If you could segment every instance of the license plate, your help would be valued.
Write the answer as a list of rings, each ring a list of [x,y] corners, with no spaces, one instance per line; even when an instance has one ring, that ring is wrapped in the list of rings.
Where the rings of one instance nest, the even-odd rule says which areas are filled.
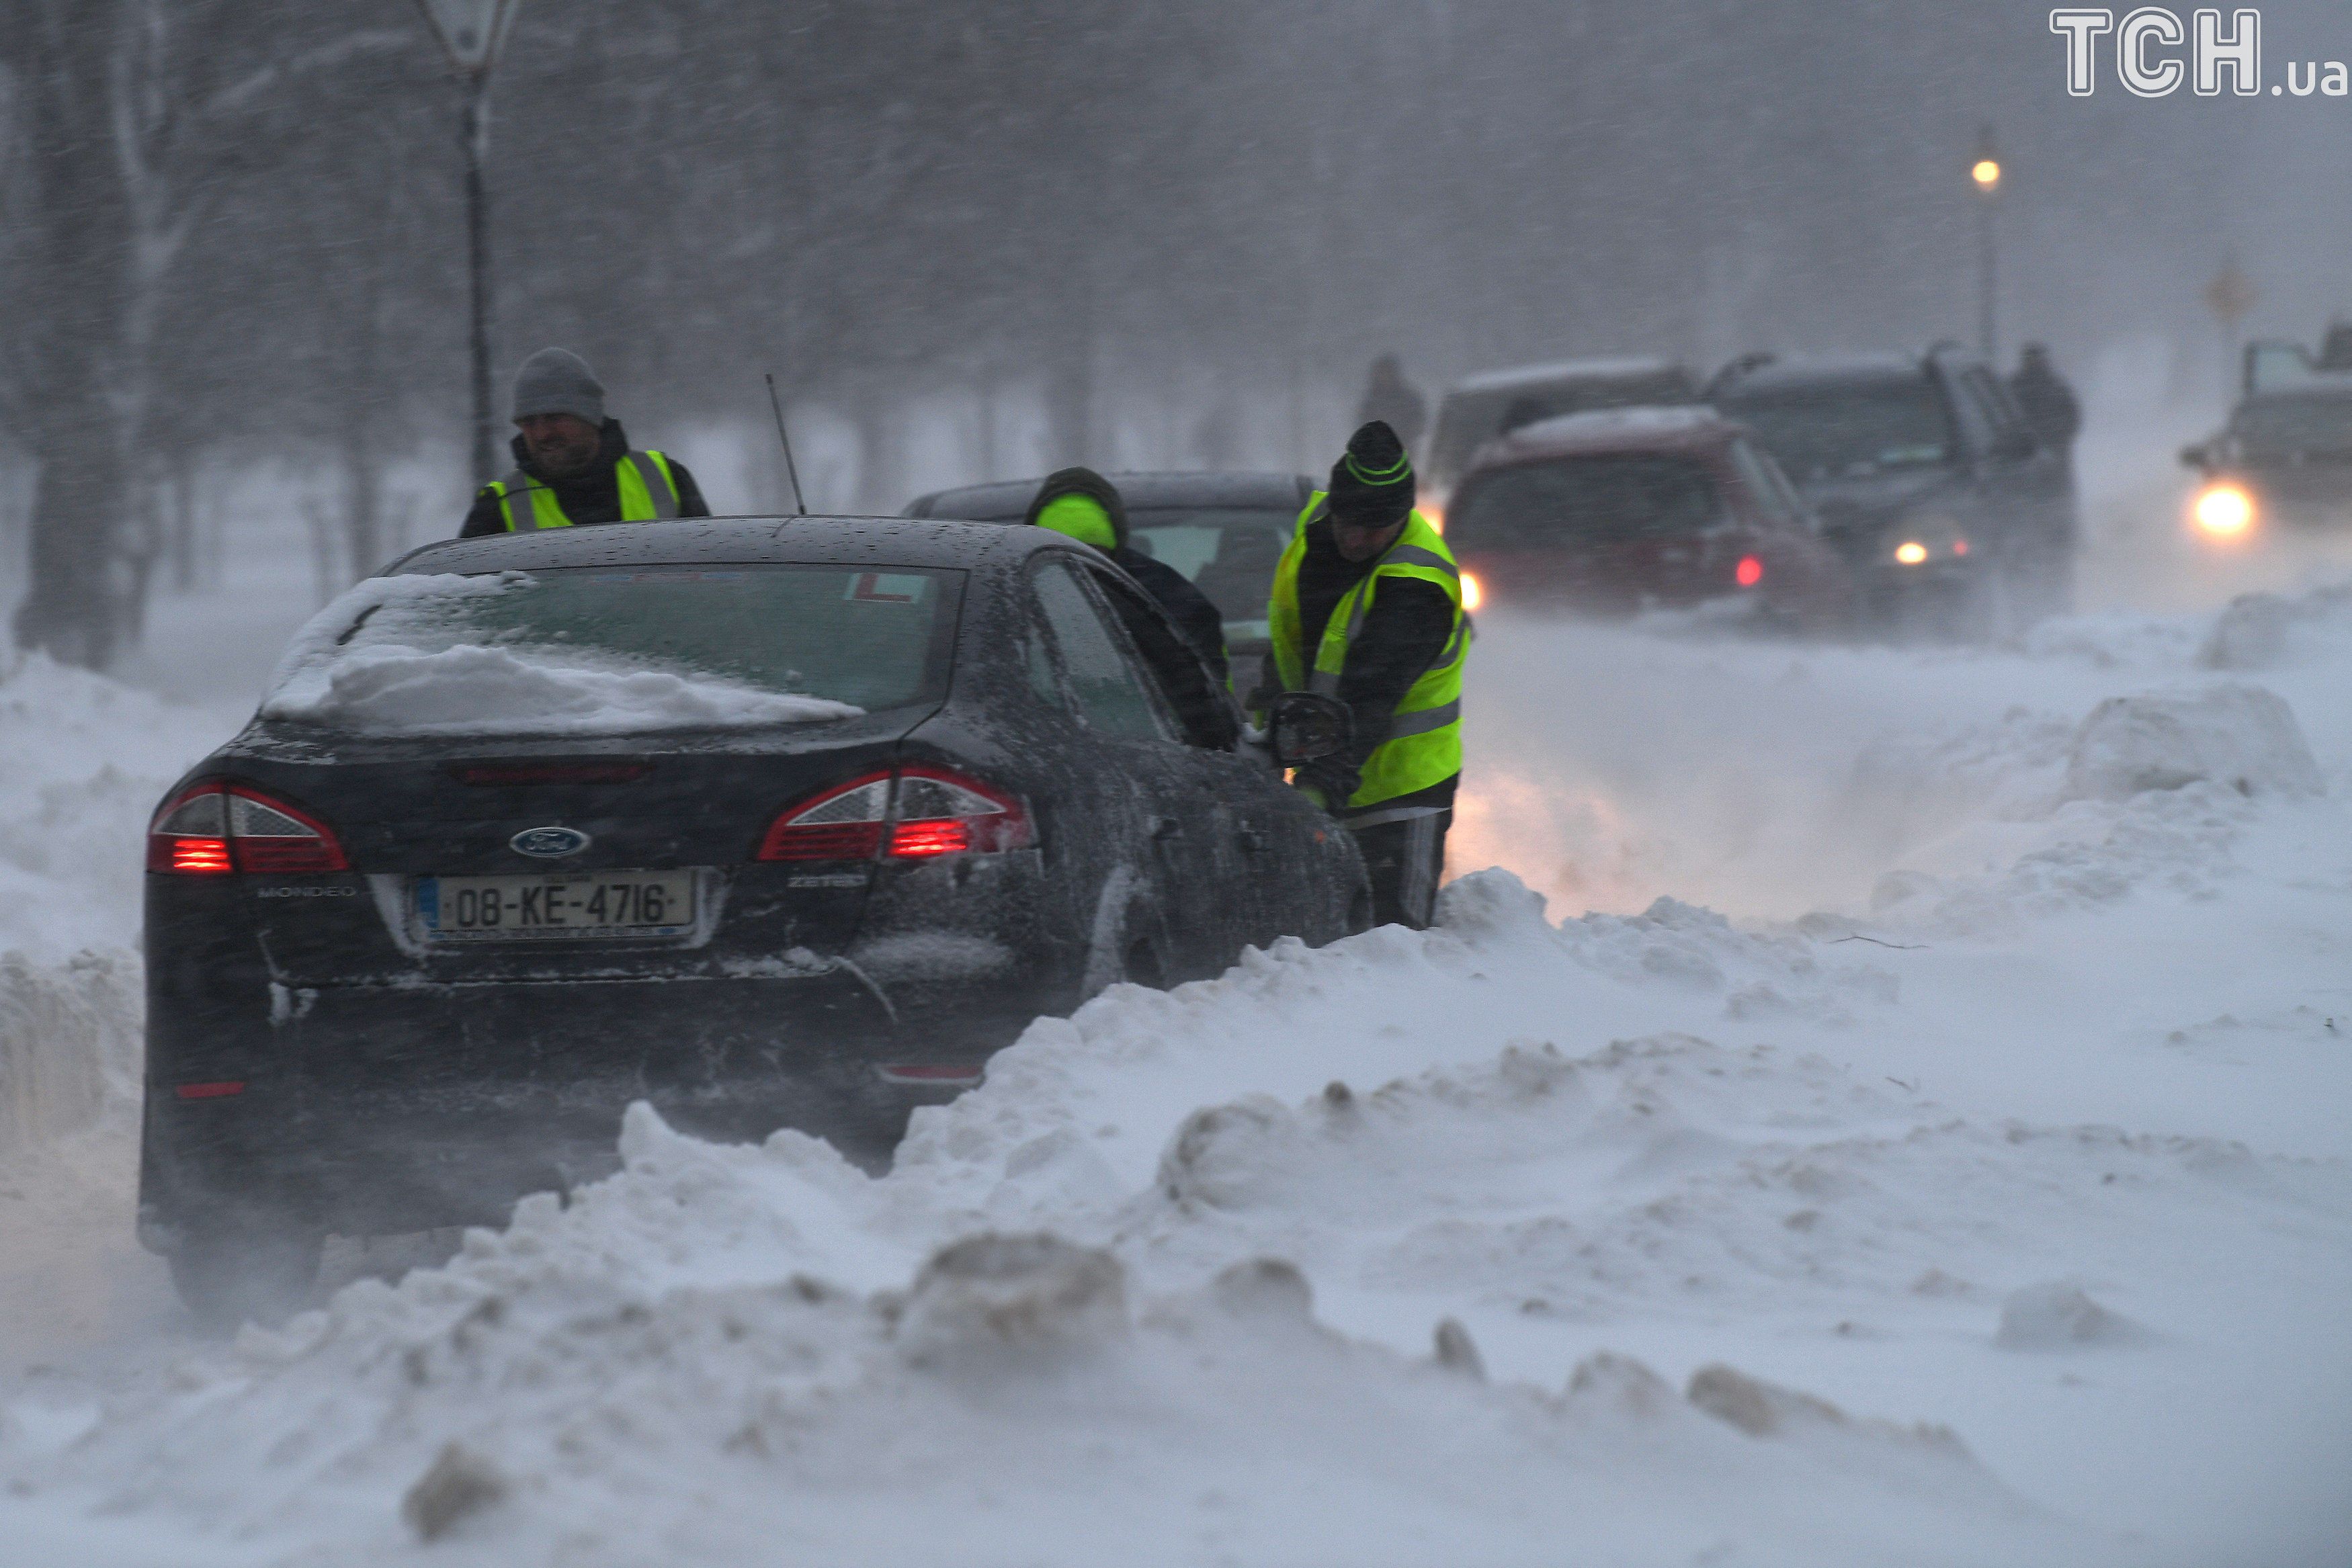
[[[420,877],[414,883],[414,907],[426,940],[443,942],[677,936],[689,934],[695,923],[697,878],[692,871],[650,872],[614,871],[561,874]]]

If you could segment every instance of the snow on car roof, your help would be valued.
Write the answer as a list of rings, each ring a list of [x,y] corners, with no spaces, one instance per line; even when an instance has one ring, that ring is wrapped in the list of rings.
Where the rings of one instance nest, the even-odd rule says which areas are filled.
[[[1633,445],[1647,447],[1722,438],[1736,427],[1711,406],[1699,404],[1641,406],[1580,413],[1532,423],[1503,434],[1485,445],[1472,461],[1473,469],[1490,461],[1515,461],[1531,455]]]
[[[1584,358],[1536,365],[1500,368],[1474,373],[1454,382],[1447,395],[1500,391],[1570,381],[1628,378],[1672,373],[1679,368],[1674,361],[1653,355]]]
[[[1781,356],[1734,372],[1727,379],[1728,384],[1743,390],[1761,386],[1783,386],[1895,378],[1917,378],[1923,373],[1919,357],[1901,351],[1875,350],[1843,353]]]

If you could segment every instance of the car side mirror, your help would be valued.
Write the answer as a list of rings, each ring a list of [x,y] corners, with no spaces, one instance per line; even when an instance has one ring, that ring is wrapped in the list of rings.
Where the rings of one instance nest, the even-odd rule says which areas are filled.
[[[1268,708],[1268,737],[1276,766],[1286,769],[1300,767],[1341,751],[1352,739],[1352,712],[1335,697],[1308,692],[1286,692],[1274,698]]]
[[[2201,444],[2192,444],[2182,447],[2179,451],[2179,460],[2184,465],[2203,470],[2210,465],[2208,447]]]

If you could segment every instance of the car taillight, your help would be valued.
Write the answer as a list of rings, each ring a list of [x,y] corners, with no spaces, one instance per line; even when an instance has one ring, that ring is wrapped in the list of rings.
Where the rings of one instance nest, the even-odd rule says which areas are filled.
[[[149,832],[147,864],[149,871],[181,874],[277,873],[342,872],[350,866],[332,831],[295,807],[242,785],[214,782],[198,786],[170,801],[160,810]]]
[[[1749,555],[1739,559],[1735,567],[1735,580],[1739,587],[1746,588],[1755,587],[1761,581],[1764,575],[1764,565],[1759,557]]]
[[[896,858],[920,858],[969,851],[986,852],[1024,847],[1032,841],[1028,819],[1019,801],[970,778],[942,768],[913,767],[901,770],[896,816],[888,852]]]
[[[770,826],[756,853],[758,860],[869,860],[878,852],[888,813],[891,774],[886,771],[861,777],[785,810]]]
[[[921,766],[861,777],[784,810],[766,831],[755,856],[761,861],[920,859],[964,852],[991,852],[1023,847],[1033,841],[1027,815],[1017,800],[976,780],[947,769]]]

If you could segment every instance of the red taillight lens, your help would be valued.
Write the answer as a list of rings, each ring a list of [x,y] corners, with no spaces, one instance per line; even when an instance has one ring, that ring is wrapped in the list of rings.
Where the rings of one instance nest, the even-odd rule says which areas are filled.
[[[175,1090],[176,1097],[183,1100],[194,1100],[233,1097],[242,1093],[247,1085],[243,1081],[222,1081],[217,1082],[185,1083],[178,1085]]]
[[[1033,841],[1028,817],[1017,800],[970,778],[946,769],[919,766],[900,770],[896,817],[888,853],[898,858],[923,858],[968,851],[988,852],[1024,847]]]
[[[194,874],[226,874],[233,871],[227,835],[227,800],[224,786],[216,783],[202,785],[167,802],[157,813],[148,839],[147,870],[152,872]]]
[[[768,829],[755,857],[763,861],[871,859],[878,852],[888,814],[891,774],[885,772],[866,775],[785,810]]]
[[[242,785],[215,782],[198,786],[164,805],[150,830],[147,862],[149,871],[184,874],[224,874],[235,872],[269,873],[341,872],[350,868],[332,831],[295,807]]]
[[[1737,563],[1735,570],[1735,580],[1738,585],[1743,588],[1752,588],[1760,582],[1764,574],[1764,566],[1759,558],[1751,555],[1742,557]]]
[[[349,863],[330,829],[289,805],[239,786],[229,787],[230,834],[237,870],[253,873],[311,873],[345,871]]]
[[[787,809],[767,831],[756,854],[762,861],[921,859],[968,852],[985,852],[1023,847],[1033,841],[1027,815],[1018,800],[974,779],[942,768],[915,766],[898,772],[866,775]]]

